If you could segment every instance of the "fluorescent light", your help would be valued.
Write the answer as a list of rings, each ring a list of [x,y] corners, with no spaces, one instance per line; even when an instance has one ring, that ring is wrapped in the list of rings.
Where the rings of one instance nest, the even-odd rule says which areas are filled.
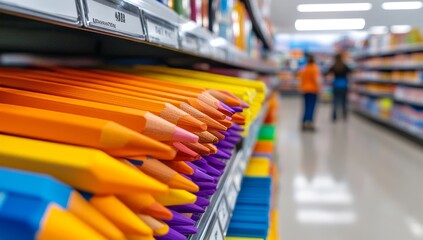
[[[328,224],[332,225],[345,224],[351,224],[356,222],[357,217],[354,211],[348,210],[329,210],[318,208],[312,208],[310,209],[299,209],[296,214],[297,221],[303,224]]]
[[[402,34],[410,32],[412,28],[410,25],[392,25],[390,28],[391,32],[395,34]]]
[[[297,6],[297,10],[300,12],[330,12],[349,11],[367,11],[371,9],[372,8],[372,4],[368,3],[335,3],[331,4],[301,4]]]
[[[368,30],[369,33],[372,34],[376,35],[380,35],[388,33],[388,27],[386,26],[372,26],[374,27],[370,27]]]
[[[420,1],[407,1],[403,2],[385,2],[382,4],[382,8],[385,10],[406,10],[419,9],[423,7],[423,3]]]
[[[347,18],[343,19],[300,19],[296,20],[295,25],[296,30],[301,31],[325,30],[359,30],[364,28],[365,24],[365,20],[362,18]]]

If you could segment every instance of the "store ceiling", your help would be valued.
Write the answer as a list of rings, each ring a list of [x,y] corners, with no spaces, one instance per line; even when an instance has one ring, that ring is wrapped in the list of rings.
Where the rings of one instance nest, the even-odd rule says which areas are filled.
[[[275,27],[275,33],[298,33],[295,28],[295,21],[298,19],[326,19],[349,18],[364,18],[366,22],[364,29],[365,30],[373,26],[406,25],[417,26],[423,30],[423,8],[416,10],[400,10],[386,11],[381,8],[382,3],[388,1],[401,1],[399,0],[373,0],[369,1],[339,0],[272,0],[271,4],[270,13],[271,19]],[[345,12],[323,12],[318,13],[312,12],[307,13],[299,12],[296,10],[298,4],[338,3],[352,3],[355,2],[367,2],[372,4],[371,10],[367,11]],[[306,31],[304,33],[312,33],[315,31]],[[323,31],[326,32],[340,32],[338,31]]]

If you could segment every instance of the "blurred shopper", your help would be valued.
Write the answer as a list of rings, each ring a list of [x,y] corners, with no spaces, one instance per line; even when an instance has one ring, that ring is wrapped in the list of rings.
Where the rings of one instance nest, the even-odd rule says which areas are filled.
[[[349,83],[348,76],[351,72],[351,69],[343,62],[343,54],[339,53],[335,56],[334,63],[330,68],[327,73],[327,75],[332,75],[333,79],[332,85],[333,93],[333,102],[332,119],[335,123],[337,119],[337,112],[339,108],[342,110],[343,118],[345,120],[347,120],[348,114],[348,91]]]
[[[300,74],[300,89],[303,94],[304,98],[304,113],[302,121],[302,130],[315,130],[314,117],[315,109],[318,97],[319,89],[319,82],[320,72],[319,68],[315,62],[314,56],[310,55],[309,54],[308,59],[306,66],[303,69]]]

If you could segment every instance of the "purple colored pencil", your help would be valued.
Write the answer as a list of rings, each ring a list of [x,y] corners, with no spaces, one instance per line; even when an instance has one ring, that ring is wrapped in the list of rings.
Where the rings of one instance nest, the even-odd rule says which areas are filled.
[[[233,106],[235,107],[230,107],[236,112],[242,112],[243,110],[243,108],[241,107]]]
[[[169,228],[169,232],[166,235],[162,236],[154,236],[156,240],[186,240],[187,238],[187,237],[180,233],[176,231],[171,228]]]
[[[224,148],[220,148],[221,151],[230,156],[232,156],[232,151],[230,149]]]
[[[217,190],[202,190],[200,191],[195,193],[195,195],[202,197],[209,197],[213,195],[216,191]]]
[[[211,176],[204,171],[203,171],[198,168],[193,168],[194,170],[194,174],[189,176],[189,178],[193,181],[199,181],[214,182],[215,180],[216,179],[212,176]]]
[[[213,190],[217,189],[217,185],[213,183],[209,182],[197,182],[196,184],[199,186],[200,190]]]
[[[226,136],[225,141],[235,144],[237,144],[240,140],[240,138],[229,136],[231,137],[227,137]]]
[[[178,225],[194,225],[195,223],[195,221],[175,211],[171,210],[173,216],[171,220],[162,220],[166,223],[173,226]],[[202,199],[204,199],[203,197]],[[198,201],[198,198],[197,199]]]
[[[191,163],[195,164],[197,166],[204,168],[202,167],[208,164],[208,163],[205,159],[201,158],[198,160],[196,160]]]
[[[201,219],[201,215],[192,215],[191,219],[195,221],[197,221]]]
[[[219,141],[217,144],[215,144],[216,147],[221,148],[221,147],[226,148],[234,148],[235,146],[235,144],[229,142],[224,140]]]
[[[231,137],[235,137],[242,138],[242,136],[238,131],[231,129],[227,130],[227,131],[230,135]]]
[[[227,131],[219,131],[221,134],[225,136],[225,140],[226,138],[227,137],[231,136],[229,132]]]
[[[235,123],[233,123],[231,129],[233,129],[237,131],[244,131],[244,128],[239,125]]]
[[[194,234],[198,232],[198,229],[194,226],[171,226],[172,229],[182,234],[186,235],[190,234]]]
[[[214,157],[226,159],[230,159],[231,156],[221,151],[221,149],[218,149],[217,153],[213,155]]]
[[[197,197],[197,201],[193,204],[195,204],[202,207],[206,207],[210,205],[210,201],[206,198],[198,196]]]
[[[226,167],[226,163],[223,162],[216,158],[212,156],[207,156],[205,159],[209,165],[212,165],[210,166],[217,168],[215,169],[221,170],[225,168]]]
[[[193,204],[185,204],[187,205],[169,206],[168,208],[178,212],[181,213],[203,213],[205,212],[205,208],[203,208],[197,205]]]
[[[230,107],[224,103],[222,102],[220,102],[221,106],[233,114],[236,112],[232,107]]]
[[[223,171],[220,171],[213,167],[207,164],[206,167],[205,165],[203,169],[206,171],[207,175],[208,174],[211,176],[221,176],[223,173]]]

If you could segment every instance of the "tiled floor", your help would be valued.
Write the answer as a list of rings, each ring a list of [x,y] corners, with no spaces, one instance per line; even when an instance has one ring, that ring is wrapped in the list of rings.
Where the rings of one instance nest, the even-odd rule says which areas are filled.
[[[280,232],[283,240],[402,240],[423,239],[423,147],[415,144],[380,126],[353,114],[347,122],[338,122],[334,125],[330,120],[330,104],[320,104],[317,115],[318,132],[314,133],[303,133],[298,129],[302,103],[299,98],[284,98],[281,105],[278,141],[279,156],[283,163],[279,203],[280,211]]]

